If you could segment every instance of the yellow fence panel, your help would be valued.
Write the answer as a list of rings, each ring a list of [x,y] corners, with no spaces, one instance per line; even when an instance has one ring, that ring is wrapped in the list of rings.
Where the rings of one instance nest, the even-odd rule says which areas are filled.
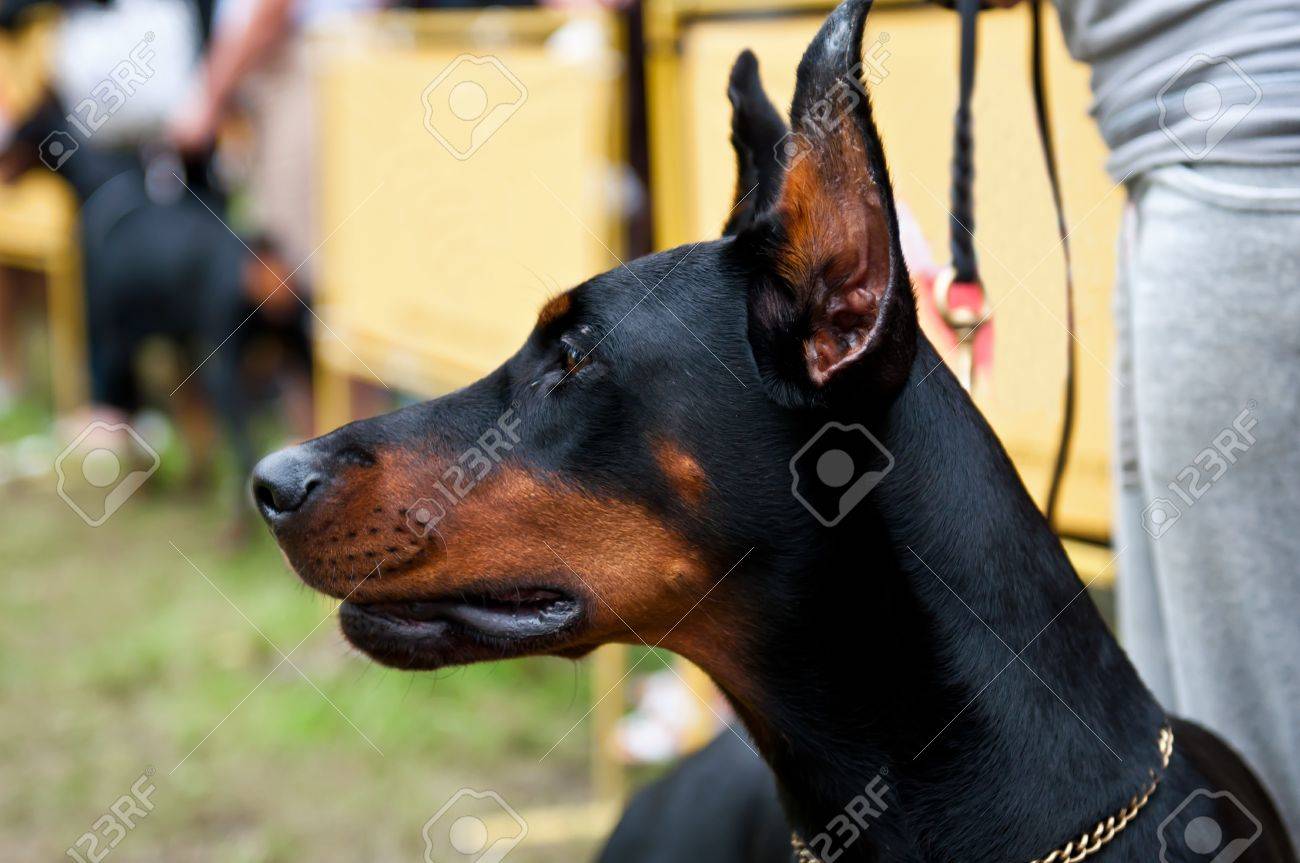
[[[322,182],[319,312],[326,323],[316,341],[326,368],[364,378],[372,374],[388,385],[427,395],[461,386],[495,367],[525,339],[545,298],[617,263],[615,177],[620,123],[616,31],[609,18],[576,19],[536,10],[480,12],[384,13],[320,43]]]

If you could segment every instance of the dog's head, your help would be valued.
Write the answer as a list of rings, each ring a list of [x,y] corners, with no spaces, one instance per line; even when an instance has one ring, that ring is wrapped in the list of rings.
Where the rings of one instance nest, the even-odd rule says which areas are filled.
[[[888,178],[859,67],[867,0],[848,0],[829,16],[801,62],[789,131],[762,91],[753,55],[743,53],[732,74],[733,138],[739,166],[736,202],[723,239],[651,255],[591,279],[547,302],[525,344],[495,372],[457,393],[343,428],[265,459],[254,474],[255,499],[294,569],[309,585],[342,599],[342,628],[351,642],[384,664],[415,669],[534,653],[577,655],[607,641],[658,643],[699,660],[720,644],[729,608],[752,597],[761,563],[813,546],[829,521],[791,492],[793,459],[841,405],[885,407],[909,374],[917,344],[914,303],[900,249]],[[830,458],[811,467],[832,495],[845,493],[856,469]]]

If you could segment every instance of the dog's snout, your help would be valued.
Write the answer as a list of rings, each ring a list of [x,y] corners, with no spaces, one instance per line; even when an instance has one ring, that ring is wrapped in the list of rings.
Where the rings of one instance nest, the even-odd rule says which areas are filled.
[[[314,491],[321,485],[322,479],[316,456],[305,446],[296,446],[280,450],[265,457],[254,468],[252,479],[253,496],[258,509],[266,520],[273,525],[279,524],[302,508]]]

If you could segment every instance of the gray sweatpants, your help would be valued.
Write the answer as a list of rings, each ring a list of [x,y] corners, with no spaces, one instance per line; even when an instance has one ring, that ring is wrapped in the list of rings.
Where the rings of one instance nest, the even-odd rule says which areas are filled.
[[[1271,791],[1300,848],[1300,167],[1197,166],[1158,169],[1131,184],[1116,288],[1117,368],[1116,544],[1121,637],[1147,683],[1167,709],[1216,730],[1241,752]]]

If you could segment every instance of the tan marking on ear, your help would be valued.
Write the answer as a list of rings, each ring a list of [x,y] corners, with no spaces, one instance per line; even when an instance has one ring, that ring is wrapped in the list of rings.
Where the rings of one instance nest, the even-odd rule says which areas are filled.
[[[537,321],[538,326],[546,326],[561,318],[570,311],[572,304],[570,293],[564,292],[553,297],[544,304],[539,313]]]
[[[865,148],[853,131],[853,120],[843,117],[828,139],[817,139],[811,151],[788,171],[779,200],[779,207],[787,238],[786,254],[781,261],[781,275],[794,285],[819,277],[823,268],[837,265],[837,258],[843,257],[848,250],[866,249],[868,220],[863,216],[867,210],[880,211],[879,191],[869,173]],[[838,263],[841,270],[852,262]]]
[[[709,485],[708,478],[703,469],[693,457],[671,441],[661,440],[654,447],[656,460],[661,471],[668,480],[673,490],[680,499],[691,507],[699,506]]]
[[[879,188],[871,176],[864,145],[851,118],[844,117],[835,130],[816,140],[811,151],[788,171],[778,205],[787,238],[777,262],[779,276],[797,291],[801,302],[811,313],[812,329],[804,345],[805,360],[814,381],[823,383],[838,366],[850,361],[865,344],[883,304],[890,277],[888,234]]]

